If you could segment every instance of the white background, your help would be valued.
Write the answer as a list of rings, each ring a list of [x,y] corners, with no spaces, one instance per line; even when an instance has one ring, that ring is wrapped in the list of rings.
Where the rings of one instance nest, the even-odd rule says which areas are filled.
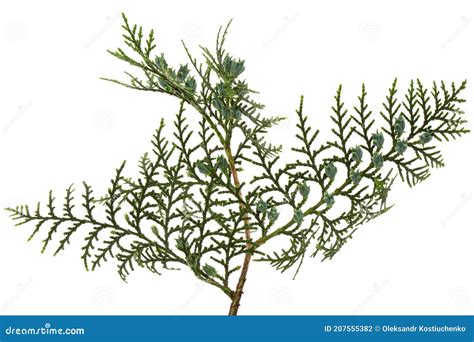
[[[467,103],[464,108],[468,116],[473,114],[474,9],[472,1],[284,1],[139,1],[84,1],[75,3],[60,1],[3,1],[0,6],[0,205],[4,207],[44,200],[50,188],[59,192],[70,184],[86,180],[100,190],[105,189],[116,167],[126,158],[130,166],[149,147],[149,141],[161,117],[170,117],[177,109],[176,101],[165,96],[130,90],[99,80],[101,76],[120,77],[125,65],[106,54],[106,49],[119,47],[121,40],[120,11],[126,12],[130,20],[156,30],[159,50],[165,51],[169,61],[184,62],[185,58],[179,40],[183,38],[197,55],[197,44],[212,45],[219,26],[234,18],[228,48],[233,53],[247,60],[246,78],[252,87],[261,91],[260,100],[266,104],[268,113],[291,116],[302,93],[306,96],[306,109],[313,123],[324,130],[337,86],[343,82],[346,104],[353,105],[362,82],[366,83],[373,110],[378,110],[394,77],[398,77],[403,90],[412,78],[420,78],[428,85],[432,80],[461,81],[468,78]],[[430,180],[412,189],[399,182],[391,198],[397,205],[392,211],[362,228],[331,262],[307,260],[298,278],[292,281],[292,274],[280,274],[265,264],[251,264],[240,314],[472,314],[474,309],[473,238],[473,133],[461,140],[444,145],[446,168],[434,171]],[[93,273],[85,273],[77,243],[59,257],[40,253],[40,241],[26,242],[32,226],[15,228],[5,212],[0,214],[0,314],[226,314],[228,300],[215,289],[196,280],[188,271],[167,273],[160,278],[145,271],[134,272],[126,285],[119,279],[113,262]],[[293,121],[289,120],[273,133],[292,136]],[[126,170],[132,175],[135,169],[130,167]]]

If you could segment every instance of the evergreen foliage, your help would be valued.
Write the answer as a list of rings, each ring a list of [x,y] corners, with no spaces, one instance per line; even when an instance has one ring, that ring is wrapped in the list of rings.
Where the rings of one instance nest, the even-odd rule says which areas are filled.
[[[318,129],[312,127],[301,98],[296,112],[298,144],[291,149],[294,157],[291,161],[281,159],[282,148],[268,142],[268,130],[285,118],[261,115],[264,106],[255,100],[256,93],[242,77],[245,67],[244,61],[229,54],[224,48],[229,25],[218,32],[215,50],[202,47],[203,64],[197,61],[183,43],[190,64],[176,65],[167,60],[163,52],[156,52],[154,31],[144,34],[142,27],[131,25],[123,15],[124,41],[127,48],[109,51],[111,55],[129,64],[137,73],[127,72],[128,81],[108,80],[133,89],[167,94],[178,99],[179,108],[173,120],[166,124],[173,129],[173,138],[165,137],[165,120],[161,122],[152,140],[152,150],[139,159],[139,175],[134,178],[125,176],[125,161],[116,171],[104,196],[96,198],[90,185],[83,183],[80,195],[73,184],[67,189],[60,207],[51,191],[45,205],[38,204],[34,210],[25,205],[7,209],[18,225],[31,223],[35,226],[29,240],[43,232],[42,253],[51,247],[55,255],[61,252],[76,235],[85,237],[82,249],[82,259],[87,270],[94,270],[110,260],[116,261],[120,278],[125,279],[138,265],[160,275],[165,270],[190,269],[196,277],[222,290],[232,301],[230,314],[237,313],[250,259],[267,262],[278,270],[299,269],[306,255],[330,260],[362,225],[388,211],[387,198],[397,175],[410,186],[426,180],[432,169],[445,166],[437,143],[456,139],[469,131],[460,106],[464,101],[460,94],[466,87],[466,80],[458,85],[434,82],[428,90],[419,80],[412,81],[404,95],[400,98],[397,80],[391,85],[380,113],[372,113],[367,102],[367,93],[364,84],[354,107],[344,104],[341,85],[337,90],[332,108],[332,139],[321,142]],[[277,236],[286,237],[287,245],[282,250],[270,251],[263,246]],[[239,174],[250,165],[258,172],[245,181],[239,180]],[[342,203],[349,204],[340,210],[335,207]]]

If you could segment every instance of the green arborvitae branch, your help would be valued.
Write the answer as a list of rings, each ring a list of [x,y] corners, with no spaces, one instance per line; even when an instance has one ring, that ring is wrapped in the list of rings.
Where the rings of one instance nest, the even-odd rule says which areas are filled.
[[[229,54],[224,48],[229,26],[218,32],[215,51],[201,47],[204,63],[200,63],[183,43],[190,64],[171,65],[157,47],[153,30],[145,36],[142,27],[130,24],[124,15],[124,41],[127,48],[108,52],[133,67],[138,73],[127,72],[130,81],[106,79],[133,89],[167,94],[179,100],[179,109],[170,126],[174,133],[168,134],[162,119],[152,141],[152,149],[138,161],[139,177],[125,177],[125,162],[118,168],[105,195],[96,199],[90,186],[84,182],[81,197],[72,185],[67,189],[60,211],[51,191],[45,207],[38,204],[33,212],[26,205],[7,209],[18,225],[34,223],[31,239],[44,231],[42,253],[54,244],[54,254],[61,252],[75,235],[83,235],[82,259],[87,270],[94,270],[109,260],[115,260],[121,277],[125,280],[134,268],[142,267],[160,275],[165,270],[189,268],[196,277],[222,290],[231,300],[229,315],[237,314],[251,259],[268,263],[280,271],[296,268],[297,273],[306,254],[331,259],[362,225],[389,210],[388,197],[396,177],[412,186],[428,178],[432,169],[444,166],[442,155],[436,143],[455,139],[469,132],[460,106],[464,101],[460,94],[466,87],[465,81],[458,85],[433,82],[430,92],[419,80],[412,81],[402,98],[396,79],[392,84],[378,116],[369,109],[365,84],[353,108],[344,104],[341,85],[337,89],[331,117],[333,137],[326,141],[320,140],[320,130],[312,127],[309,117],[305,114],[303,96],[296,112],[296,145],[290,149],[294,158],[282,158],[282,146],[275,146],[268,140],[268,131],[285,118],[263,116],[264,106],[253,98],[257,95],[242,78],[246,62]],[[280,250],[271,250],[266,243],[276,237],[286,238],[286,245]],[[248,178],[249,165],[255,173]]]

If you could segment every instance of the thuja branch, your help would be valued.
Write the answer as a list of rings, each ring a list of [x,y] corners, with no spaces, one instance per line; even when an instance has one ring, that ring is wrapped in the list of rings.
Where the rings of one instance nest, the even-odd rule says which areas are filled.
[[[82,260],[87,270],[94,270],[109,260],[115,260],[123,280],[138,266],[158,274],[168,270],[188,269],[199,279],[219,289],[231,300],[229,314],[235,316],[238,312],[251,260],[266,262],[280,271],[294,269],[296,276],[306,255],[330,260],[363,224],[387,212],[392,206],[387,204],[396,176],[411,186],[428,179],[432,168],[445,166],[438,143],[455,139],[469,132],[461,107],[466,82],[456,83],[433,82],[429,90],[419,79],[410,83],[404,95],[400,95],[397,80],[392,83],[379,113],[373,113],[368,104],[368,94],[364,84],[354,106],[345,105],[341,86],[337,89],[332,108],[332,138],[322,141],[304,110],[303,96],[296,111],[296,129],[297,145],[286,151],[270,143],[269,130],[285,118],[263,115],[264,106],[255,99],[256,94],[242,77],[245,70],[245,61],[232,56],[225,48],[229,25],[219,31],[214,48],[201,47],[202,62],[193,56],[187,46],[183,44],[188,63],[173,66],[157,48],[153,30],[146,35],[141,27],[132,24],[123,16],[124,48],[109,51],[111,55],[127,63],[133,71],[126,71],[128,80],[105,79],[132,89],[166,94],[178,100],[178,111],[167,127],[162,119],[152,140],[152,149],[138,160],[138,177],[125,177],[125,162],[118,168],[106,193],[98,199],[94,197],[92,187],[84,182],[78,205],[75,187],[71,185],[66,191],[61,211],[57,209],[57,202],[51,191],[45,205],[38,204],[34,211],[25,205],[7,209],[18,225],[33,223],[34,229],[30,239],[44,231],[42,253],[55,244],[54,254],[60,253],[81,230],[85,239],[82,250]],[[267,243],[278,236],[287,242],[281,250],[272,250]],[[249,168],[254,172],[251,178],[242,179],[249,175]]]

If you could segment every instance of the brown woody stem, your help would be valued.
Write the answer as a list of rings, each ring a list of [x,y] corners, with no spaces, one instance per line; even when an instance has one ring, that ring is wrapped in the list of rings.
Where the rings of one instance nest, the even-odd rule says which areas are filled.
[[[232,297],[232,301],[229,310],[229,315],[237,315],[247,275],[252,254],[251,252],[247,252],[245,255],[237,285]],[[235,164],[234,159],[231,152],[230,146],[226,145],[225,150],[235,187],[238,189],[240,188],[240,182]],[[245,237],[247,241],[247,247],[250,249],[252,246],[251,241],[251,237],[249,225],[249,220],[248,215],[244,211],[243,218],[245,226]],[[245,209],[242,203],[240,207],[243,212]],[[239,195],[242,200],[242,194],[239,189]]]

